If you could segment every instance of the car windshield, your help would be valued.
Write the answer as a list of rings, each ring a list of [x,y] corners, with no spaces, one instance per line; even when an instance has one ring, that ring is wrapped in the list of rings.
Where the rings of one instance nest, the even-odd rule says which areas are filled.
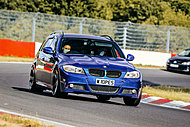
[[[182,51],[182,52],[178,54],[179,56],[190,57],[190,50],[186,50]]]
[[[102,40],[92,39],[73,38],[72,38],[64,38],[62,42],[59,47],[60,47],[59,50],[60,53],[75,54],[82,54],[89,55],[100,56],[113,57],[120,58],[124,58],[123,54],[120,49],[114,42]]]

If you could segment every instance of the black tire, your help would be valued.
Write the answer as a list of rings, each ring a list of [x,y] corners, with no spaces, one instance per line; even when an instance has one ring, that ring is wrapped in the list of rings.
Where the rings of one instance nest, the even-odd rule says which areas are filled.
[[[130,106],[135,106],[139,105],[139,104],[141,100],[142,92],[141,93],[139,98],[137,98],[123,97],[123,102],[124,100],[125,105]]]
[[[96,96],[99,101],[104,102],[110,100],[111,97],[109,96],[102,95],[98,95]]]
[[[53,76],[54,80],[53,78],[53,84],[52,95],[56,97],[66,97],[68,94],[69,93],[61,92],[60,85],[60,79],[58,71],[56,70],[54,73],[54,78]]]
[[[34,92],[43,92],[43,89],[39,88],[36,83],[36,79],[35,74],[34,67],[32,67],[30,72],[29,81],[29,91]]]

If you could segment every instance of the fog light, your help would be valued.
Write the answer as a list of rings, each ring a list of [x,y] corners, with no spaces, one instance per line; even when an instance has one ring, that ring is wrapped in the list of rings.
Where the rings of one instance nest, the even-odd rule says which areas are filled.
[[[85,90],[84,85],[80,84],[69,84],[69,88],[79,90]]]
[[[71,89],[72,88],[75,86],[72,84],[69,85]]]
[[[137,94],[137,90],[135,89],[123,89],[122,94]]]
[[[134,88],[131,92],[133,93],[131,94],[137,94],[137,90],[135,89]]]

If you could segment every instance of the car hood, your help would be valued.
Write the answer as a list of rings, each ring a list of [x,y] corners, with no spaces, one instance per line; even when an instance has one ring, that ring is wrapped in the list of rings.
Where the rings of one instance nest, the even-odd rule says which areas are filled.
[[[121,58],[104,57],[96,56],[84,55],[74,54],[76,55],[70,54],[59,54],[58,58],[59,60],[59,65],[71,65],[79,67],[88,68],[94,68],[111,69],[123,71],[129,71],[136,70],[136,68],[126,60]]]
[[[175,56],[169,59],[172,60],[177,60],[186,61],[190,61],[190,57],[186,57],[177,55],[178,56]]]

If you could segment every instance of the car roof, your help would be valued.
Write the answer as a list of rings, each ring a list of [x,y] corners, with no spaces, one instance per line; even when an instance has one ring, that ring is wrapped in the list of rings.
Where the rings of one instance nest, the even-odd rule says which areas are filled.
[[[79,34],[65,33],[64,33],[63,37],[68,38],[81,38],[94,39],[100,40],[111,41],[109,38],[99,36],[91,35]]]

